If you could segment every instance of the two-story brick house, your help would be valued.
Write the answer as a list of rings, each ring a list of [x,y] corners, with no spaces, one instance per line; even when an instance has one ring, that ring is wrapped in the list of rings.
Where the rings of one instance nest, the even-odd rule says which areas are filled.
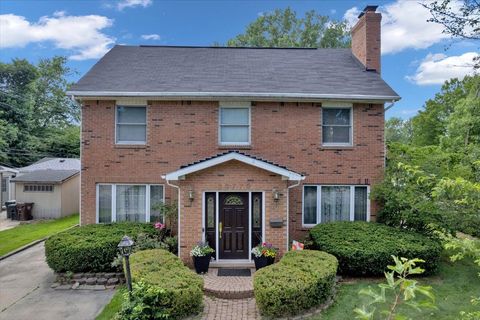
[[[178,201],[178,230],[180,255],[185,262],[190,261],[189,252],[196,242],[205,239],[216,249],[216,259],[220,262],[247,263],[250,259],[250,249],[261,241],[271,242],[283,252],[288,250],[290,240],[302,237],[308,228],[319,223],[338,220],[369,220],[375,218],[376,206],[369,199],[370,187],[382,179],[384,168],[384,105],[400,98],[380,77],[380,14],[375,12],[376,7],[366,7],[352,33],[352,49],[252,48],[138,46],[115,46],[71,89],[70,94],[82,103],[82,119],[81,224],[120,221],[155,221],[161,218],[152,206],[160,201]]]

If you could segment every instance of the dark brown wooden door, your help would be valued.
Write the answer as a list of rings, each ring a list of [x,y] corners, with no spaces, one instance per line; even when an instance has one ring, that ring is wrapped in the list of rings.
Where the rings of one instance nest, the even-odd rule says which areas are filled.
[[[219,259],[248,259],[249,250],[248,249],[248,237],[249,233],[248,220],[248,193],[220,193],[219,200]]]

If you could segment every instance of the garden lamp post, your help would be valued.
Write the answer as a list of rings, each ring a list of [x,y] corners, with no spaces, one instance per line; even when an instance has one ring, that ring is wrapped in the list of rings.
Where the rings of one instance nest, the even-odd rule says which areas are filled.
[[[132,290],[132,286],[131,275],[130,270],[129,257],[132,252],[134,241],[130,238],[128,236],[124,236],[120,242],[117,247],[118,247],[119,252],[124,256],[125,260],[125,273],[128,290],[131,295]]]

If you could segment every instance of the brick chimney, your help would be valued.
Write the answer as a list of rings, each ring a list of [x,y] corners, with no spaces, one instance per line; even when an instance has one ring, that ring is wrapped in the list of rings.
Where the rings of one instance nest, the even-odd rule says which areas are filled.
[[[358,16],[359,20],[353,28],[351,32],[352,40],[352,52],[355,56],[365,67],[367,71],[375,71],[380,74],[381,70],[381,14],[376,12],[377,6],[366,6],[362,13]]]

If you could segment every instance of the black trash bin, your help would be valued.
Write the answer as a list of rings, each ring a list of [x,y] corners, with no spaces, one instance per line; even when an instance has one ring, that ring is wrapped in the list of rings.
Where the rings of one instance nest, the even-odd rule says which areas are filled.
[[[6,201],[5,204],[7,211],[7,218],[15,220],[16,218],[16,201],[14,200],[10,200],[12,201]]]

